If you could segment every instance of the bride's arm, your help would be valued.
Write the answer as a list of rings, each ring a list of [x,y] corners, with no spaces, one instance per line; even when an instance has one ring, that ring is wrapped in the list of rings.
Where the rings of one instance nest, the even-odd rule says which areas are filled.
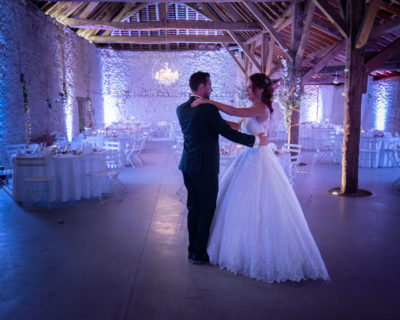
[[[241,121],[239,122],[234,122],[225,120],[225,121],[231,128],[235,130],[240,131],[242,122]]]
[[[209,103],[215,105],[218,109],[227,114],[232,116],[243,117],[253,117],[262,116],[266,115],[266,110],[264,106],[260,106],[248,108],[236,108],[232,106],[221,103],[213,100],[200,98],[194,101],[191,106],[194,107],[202,103]]]

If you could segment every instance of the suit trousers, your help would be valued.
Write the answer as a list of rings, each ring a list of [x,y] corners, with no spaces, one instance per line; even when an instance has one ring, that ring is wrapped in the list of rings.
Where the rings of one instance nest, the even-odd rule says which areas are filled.
[[[184,183],[188,193],[187,202],[188,213],[187,224],[189,235],[189,253],[199,254],[206,253],[211,224],[215,213],[218,190],[218,174],[202,174],[186,172],[183,172]]]

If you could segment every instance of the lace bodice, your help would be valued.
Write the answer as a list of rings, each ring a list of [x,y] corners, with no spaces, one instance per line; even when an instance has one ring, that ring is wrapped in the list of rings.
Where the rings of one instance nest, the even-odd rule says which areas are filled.
[[[262,123],[258,122],[256,118],[246,118],[243,127],[245,133],[253,135],[257,135],[261,133],[263,133],[268,136],[269,122],[270,124],[269,118],[263,122]]]

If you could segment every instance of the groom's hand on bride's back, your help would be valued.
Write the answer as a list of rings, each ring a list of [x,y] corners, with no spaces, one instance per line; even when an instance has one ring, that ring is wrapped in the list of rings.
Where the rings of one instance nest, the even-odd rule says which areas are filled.
[[[260,140],[259,145],[267,145],[268,143],[268,137],[263,134],[259,134],[258,136]]]

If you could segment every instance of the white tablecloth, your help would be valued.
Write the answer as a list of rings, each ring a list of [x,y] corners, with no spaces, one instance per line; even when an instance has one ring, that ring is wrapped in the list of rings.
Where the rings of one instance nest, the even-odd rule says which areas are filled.
[[[36,175],[55,176],[55,180],[49,183],[52,193],[51,201],[58,201],[65,202],[71,200],[77,200],[99,196],[101,192],[106,191],[108,181],[89,176],[88,173],[99,171],[106,169],[106,164],[100,152],[92,154],[76,156],[69,154],[55,156],[46,158],[46,167],[18,167],[16,164],[16,159],[14,159],[13,192],[16,201],[26,202],[32,200],[28,192],[24,180],[25,177]],[[44,193],[40,195],[43,201],[47,201],[47,194]]]
[[[336,129],[324,128],[316,128],[300,127],[299,138],[299,143],[302,147],[303,150],[316,150],[324,147],[329,144],[330,144],[330,140],[334,137],[336,133]]]
[[[397,167],[393,154],[393,149],[398,145],[400,145],[400,137],[371,137],[361,136],[360,141],[359,167],[371,168],[386,167]],[[336,149],[338,150],[334,150],[334,162],[342,164],[342,153],[340,149]],[[337,139],[342,141],[342,136],[338,136]]]

